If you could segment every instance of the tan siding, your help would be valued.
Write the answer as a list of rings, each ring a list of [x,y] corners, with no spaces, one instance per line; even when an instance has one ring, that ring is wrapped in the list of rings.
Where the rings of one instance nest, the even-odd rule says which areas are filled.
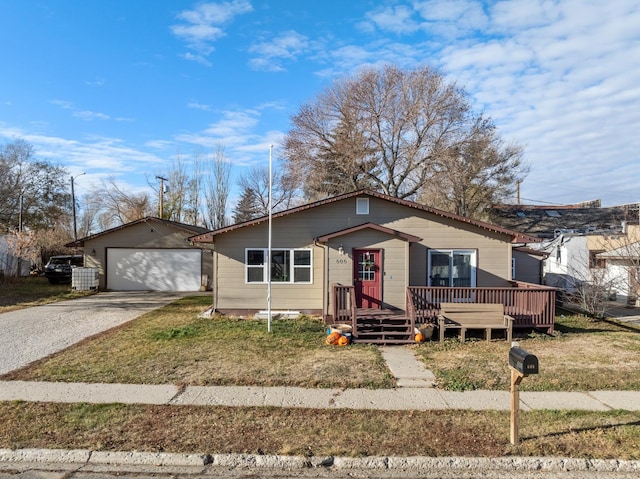
[[[220,253],[218,260],[218,280],[216,308],[224,310],[251,309],[267,309],[267,284],[251,284],[245,282],[245,250],[253,248],[266,248],[268,244],[268,225],[265,223],[232,232],[217,239],[215,247]],[[312,250],[312,284],[297,284],[272,282],[271,307],[275,310],[322,310],[323,248],[316,246],[302,233],[300,228],[289,228],[285,222],[281,222],[273,233],[272,248],[308,248]]]
[[[355,215],[356,197],[300,211],[292,215],[273,219],[273,248],[313,248],[313,285],[273,284],[272,308],[277,309],[317,309],[327,306],[323,294],[333,283],[352,284],[351,252],[353,248],[381,248],[384,252],[383,300],[394,307],[404,308],[406,285],[426,285],[428,248],[477,250],[478,270],[478,286],[506,286],[511,273],[510,255],[511,245],[508,236],[377,198],[370,198],[370,215]],[[221,309],[263,309],[266,305],[266,285],[249,285],[244,282],[244,248],[267,248],[268,223],[264,223],[230,231],[215,238],[215,249],[220,252],[217,307]],[[330,241],[328,258],[329,278],[323,280],[324,247],[312,245],[314,238],[370,222],[421,238],[421,242],[413,244],[408,248],[410,258],[406,259],[407,243],[396,236],[368,229],[337,237]],[[341,257],[337,250],[341,244],[346,254]],[[404,270],[407,263],[411,266],[409,274]]]

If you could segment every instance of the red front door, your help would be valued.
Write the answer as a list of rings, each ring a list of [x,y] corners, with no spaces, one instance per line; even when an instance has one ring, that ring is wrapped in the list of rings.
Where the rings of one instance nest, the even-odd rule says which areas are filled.
[[[381,308],[381,276],[382,272],[381,263],[381,250],[377,249],[355,249],[353,252],[353,282],[355,287],[356,301],[357,308]]]

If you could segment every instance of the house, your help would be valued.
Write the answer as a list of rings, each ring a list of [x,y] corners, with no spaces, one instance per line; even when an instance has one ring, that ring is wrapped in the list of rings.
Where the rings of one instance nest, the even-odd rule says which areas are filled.
[[[572,294],[586,287],[597,287],[607,299],[615,297],[621,302],[635,301],[637,289],[637,268],[640,258],[640,248],[634,247],[640,239],[638,232],[638,204],[632,204],[609,207],[602,207],[599,199],[573,205],[552,206],[510,205],[497,205],[491,211],[491,220],[503,226],[528,234],[534,234],[542,238],[541,242],[530,247],[548,255],[543,264],[544,284],[558,288]]]
[[[271,289],[271,305],[274,310],[322,315],[328,323],[341,321],[343,294],[353,294],[353,310],[385,310],[406,313],[413,310],[412,300],[419,297],[421,302],[435,290],[465,292],[467,301],[484,301],[477,292],[481,289],[515,290],[512,275],[512,243],[522,244],[539,241],[535,237],[375,192],[362,190],[333,197],[273,214],[271,240],[271,282],[269,282],[269,222],[267,216],[191,237],[194,243],[209,246],[213,249],[213,308],[222,313],[247,316],[266,309],[269,285]],[[429,312],[418,316],[418,320],[432,320],[437,312],[437,302],[430,302]]]
[[[3,274],[9,276],[29,276],[32,264],[30,259],[17,257],[11,247],[11,242],[13,236],[0,234],[0,276]]]
[[[65,246],[75,248],[83,248],[85,267],[97,268],[99,273],[99,290],[133,291],[138,290],[171,291],[199,291],[208,288],[212,273],[211,252],[191,244],[187,239],[195,234],[205,233],[206,229],[154,217],[146,217],[78,240]]]
[[[640,306],[640,225],[628,223],[620,235],[588,235],[588,248],[590,256],[590,265],[592,276],[600,271],[600,277],[602,282],[608,289],[617,301],[631,305]]]

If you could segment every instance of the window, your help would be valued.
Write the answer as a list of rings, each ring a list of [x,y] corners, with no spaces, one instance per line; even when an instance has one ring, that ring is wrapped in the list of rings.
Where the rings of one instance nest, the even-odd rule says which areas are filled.
[[[589,268],[591,269],[602,268],[606,268],[606,259],[602,258],[598,258],[597,255],[604,252],[604,250],[589,250]]]
[[[428,284],[431,286],[456,287],[476,287],[476,251],[470,250],[429,250],[428,261],[428,269],[429,273]]]
[[[359,215],[368,215],[369,213],[369,198],[356,198],[356,214]]]
[[[312,253],[310,249],[271,249],[271,281],[279,283],[312,283]],[[268,249],[247,249],[246,252],[245,271],[246,283],[264,283],[268,282],[268,269],[267,265]]]

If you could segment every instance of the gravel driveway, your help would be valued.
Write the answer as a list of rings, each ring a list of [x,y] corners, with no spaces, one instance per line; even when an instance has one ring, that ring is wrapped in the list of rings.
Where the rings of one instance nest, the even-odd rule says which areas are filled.
[[[36,360],[61,350],[85,338],[127,322],[147,312],[161,307],[186,295],[185,293],[147,292],[102,292],[95,295],[73,300],[54,303],[0,314],[0,375],[29,364]]]

